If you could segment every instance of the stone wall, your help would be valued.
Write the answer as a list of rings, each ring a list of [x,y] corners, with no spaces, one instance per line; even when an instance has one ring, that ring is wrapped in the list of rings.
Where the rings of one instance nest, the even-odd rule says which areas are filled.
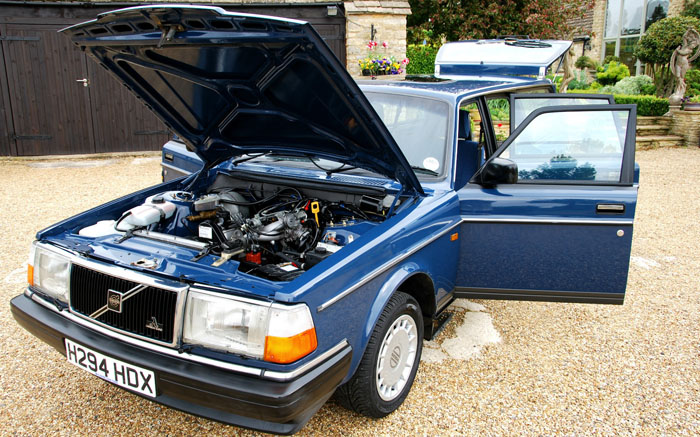
[[[374,40],[380,44],[372,51],[371,55],[380,55],[393,56],[400,61],[406,56],[406,15],[371,14],[353,15],[348,15],[346,26],[347,61],[347,68],[351,75],[359,77],[361,73],[358,61],[370,55],[367,45],[370,40],[370,35],[373,24],[376,32]],[[382,42],[386,42],[389,46],[385,50],[382,46]]]
[[[406,17],[410,12],[410,7],[407,1],[392,1],[358,0],[351,2],[345,2],[346,20],[347,69],[352,76],[360,76],[361,72],[358,61],[368,56],[369,52],[367,45],[371,38],[372,25],[375,31],[374,40],[380,44],[374,50],[375,54],[393,56],[399,61],[406,57]],[[388,44],[387,50],[382,47],[383,41]]]
[[[678,135],[684,137],[684,144],[688,147],[700,147],[700,111],[671,110],[672,120],[671,131],[674,135]]]
[[[603,41],[605,22],[605,17],[607,1],[603,0],[597,0],[594,5],[592,30],[591,39],[591,50],[589,56],[594,60],[600,62],[603,51]]]

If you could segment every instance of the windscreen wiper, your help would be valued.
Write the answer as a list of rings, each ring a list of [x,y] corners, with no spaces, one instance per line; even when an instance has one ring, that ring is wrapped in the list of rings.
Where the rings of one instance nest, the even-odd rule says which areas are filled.
[[[344,163],[338,167],[329,169],[322,166],[315,162],[314,157],[308,155],[308,158],[314,166],[325,172],[329,176],[334,173],[337,173],[352,170],[358,167],[348,165]]]
[[[263,153],[254,154],[250,154],[244,157],[232,161],[232,166],[236,166],[241,163],[257,158],[268,155],[273,152],[261,152]]]
[[[418,166],[411,166],[411,168],[415,171],[427,174],[434,176],[439,176],[439,173],[433,170],[425,168]]]

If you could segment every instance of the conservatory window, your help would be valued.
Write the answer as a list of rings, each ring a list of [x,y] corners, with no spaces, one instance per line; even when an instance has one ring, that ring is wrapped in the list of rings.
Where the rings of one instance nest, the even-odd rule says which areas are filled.
[[[604,48],[601,60],[610,55],[618,56],[622,62],[629,67],[631,74],[641,74],[642,66],[634,55],[634,49],[641,36],[651,24],[667,16],[669,4],[669,0],[608,0],[607,4],[604,37]]]

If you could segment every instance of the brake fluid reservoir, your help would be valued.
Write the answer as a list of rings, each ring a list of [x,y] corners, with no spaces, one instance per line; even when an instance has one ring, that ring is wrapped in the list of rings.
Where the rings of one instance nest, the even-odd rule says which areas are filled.
[[[165,200],[161,194],[147,198],[144,204],[131,209],[125,213],[124,219],[120,221],[119,230],[127,230],[139,227],[144,227],[158,222],[171,217],[175,211],[176,205]]]

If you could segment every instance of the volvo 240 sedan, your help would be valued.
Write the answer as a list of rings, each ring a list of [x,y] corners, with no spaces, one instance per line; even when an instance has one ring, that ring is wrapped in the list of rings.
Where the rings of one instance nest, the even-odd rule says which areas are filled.
[[[355,83],[310,25],[300,21],[231,13],[212,7],[152,6],[118,10],[63,31],[68,37],[144,102],[182,141],[171,143],[169,169],[183,175],[85,212],[38,232],[31,250],[27,290],[11,301],[13,317],[27,330],[66,356],[68,362],[128,391],[176,409],[239,426],[277,433],[296,433],[334,392],[341,404],[370,417],[382,417],[398,409],[410,391],[420,360],[423,340],[432,338],[441,312],[457,297],[622,304],[625,294],[638,181],[634,163],[635,106],[614,104],[605,98],[553,94],[552,83],[537,76],[547,64],[506,68],[491,58],[453,61],[441,56],[442,74],[457,75],[448,80]],[[484,41],[485,53],[513,49],[549,63],[569,45]],[[202,169],[178,166],[177,148],[192,150]],[[494,119],[496,108],[507,109],[510,129]]]

